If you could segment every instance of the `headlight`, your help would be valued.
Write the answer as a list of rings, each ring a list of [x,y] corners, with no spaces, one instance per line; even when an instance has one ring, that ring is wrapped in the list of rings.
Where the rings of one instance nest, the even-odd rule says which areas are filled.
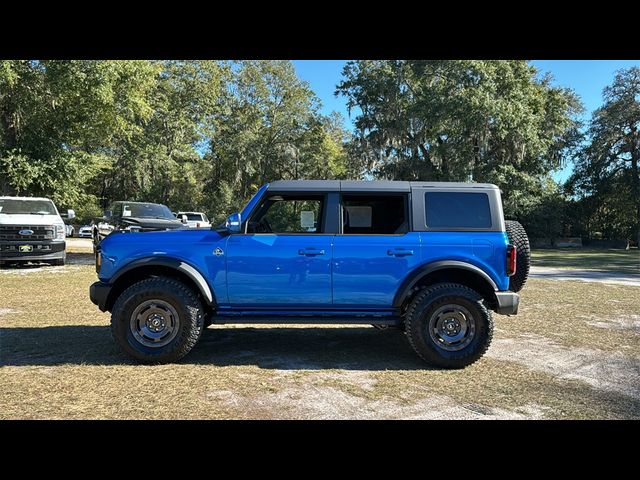
[[[123,230],[131,232],[139,232],[141,231],[141,227],[139,226],[128,226]]]
[[[56,230],[56,239],[60,240],[64,240],[65,238],[65,229],[64,225],[57,225],[55,226]]]

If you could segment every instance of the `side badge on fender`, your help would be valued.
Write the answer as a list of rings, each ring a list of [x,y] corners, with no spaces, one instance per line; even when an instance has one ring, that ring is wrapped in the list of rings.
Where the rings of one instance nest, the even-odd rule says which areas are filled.
[[[224,254],[224,252],[220,247],[216,247],[213,253],[218,257]]]

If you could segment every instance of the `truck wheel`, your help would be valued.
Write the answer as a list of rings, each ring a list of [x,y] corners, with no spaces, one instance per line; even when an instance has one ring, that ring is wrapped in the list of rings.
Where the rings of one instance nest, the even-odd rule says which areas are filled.
[[[485,353],[491,342],[493,330],[493,324],[491,313],[484,305],[483,297],[473,290],[463,285],[451,283],[441,283],[427,287],[418,293],[407,310],[405,321],[407,337],[412,347],[423,360],[435,366],[452,369],[463,368],[475,362]]]
[[[66,252],[63,257],[59,259],[55,259],[50,261],[51,265],[54,266],[64,266],[66,262]]]
[[[518,221],[505,220],[506,231],[510,243],[516,248],[516,273],[510,277],[509,284],[509,291],[518,292],[522,289],[528,278],[531,260],[531,254],[529,241],[526,231]]]
[[[204,316],[203,308],[195,292],[180,281],[166,277],[156,277],[137,282],[120,294],[112,310],[111,329],[115,341],[125,353],[142,363],[169,363],[177,361],[190,352],[201,336],[203,329]]]

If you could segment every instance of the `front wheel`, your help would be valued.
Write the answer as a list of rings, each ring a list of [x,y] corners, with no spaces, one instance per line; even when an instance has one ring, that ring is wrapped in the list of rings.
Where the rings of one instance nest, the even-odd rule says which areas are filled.
[[[126,354],[143,363],[169,363],[177,361],[190,352],[201,336],[204,322],[203,307],[196,293],[180,281],[166,277],[156,277],[137,282],[128,288],[119,296],[112,310],[111,329],[115,341]]]
[[[66,262],[66,251],[63,256],[61,258],[52,260],[51,259],[50,264],[53,266],[64,266]]]
[[[473,290],[463,285],[451,283],[440,283],[426,288],[418,293],[407,310],[405,321],[407,339],[416,352],[423,360],[435,366],[452,369],[463,368],[477,361],[487,350],[491,341],[493,330],[493,324],[491,313],[484,304],[482,296]]]

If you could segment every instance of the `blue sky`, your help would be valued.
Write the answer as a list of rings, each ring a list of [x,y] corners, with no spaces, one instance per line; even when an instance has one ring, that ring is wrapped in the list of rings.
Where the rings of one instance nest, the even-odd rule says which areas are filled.
[[[571,88],[580,96],[585,107],[585,119],[589,118],[592,111],[601,106],[602,89],[613,81],[615,70],[632,66],[640,66],[640,60],[533,60],[532,63],[542,72],[548,72],[552,74],[556,85]],[[309,82],[310,86],[322,101],[322,111],[325,115],[335,111],[342,113],[346,120],[346,127],[353,128],[353,111],[350,119],[348,115],[345,98],[341,96],[336,98],[334,94],[336,85],[341,79],[342,70],[347,60],[294,60],[293,62],[299,77]],[[554,174],[555,179],[563,182],[570,174],[573,166],[570,165]]]

